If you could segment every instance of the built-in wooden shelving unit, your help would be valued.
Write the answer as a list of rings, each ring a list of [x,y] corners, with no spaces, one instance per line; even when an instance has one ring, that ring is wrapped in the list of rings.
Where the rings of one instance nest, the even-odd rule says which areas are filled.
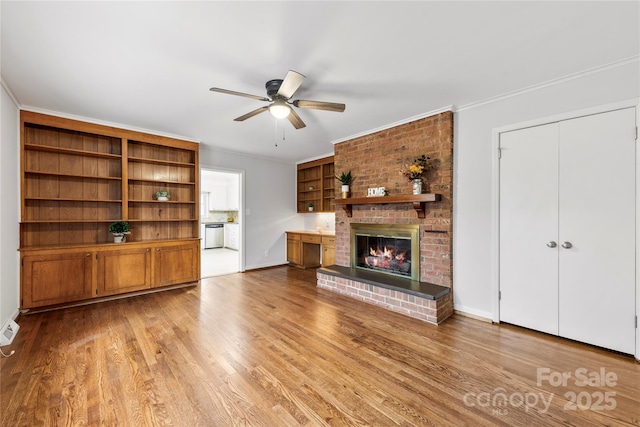
[[[21,308],[26,309],[63,304],[75,301],[197,281],[200,275],[199,240],[199,149],[197,143],[31,112],[21,111],[21,218],[20,227],[21,275]],[[132,233],[127,236],[127,243],[115,244],[108,230],[110,222],[128,221]],[[155,201],[154,195],[159,189],[170,192],[170,202]]]

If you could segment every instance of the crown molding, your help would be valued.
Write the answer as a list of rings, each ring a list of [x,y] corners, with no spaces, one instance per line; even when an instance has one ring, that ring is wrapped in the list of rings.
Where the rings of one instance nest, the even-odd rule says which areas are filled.
[[[159,136],[176,139],[197,143],[202,142],[196,139],[180,135],[171,134],[148,129],[125,125],[117,123],[80,116],[69,114],[28,106],[21,106],[21,110],[44,114],[68,119],[81,121],[94,124],[112,127]]]
[[[20,109],[21,105],[18,99],[8,84],[2,76],[0,74],[0,84],[7,92],[9,96],[17,108]]]
[[[635,55],[630,57],[592,68],[540,83],[509,92],[489,98],[460,106],[455,110],[458,112],[482,106],[488,104],[500,101],[527,93],[563,83],[590,75],[598,73],[640,61],[640,55]]]

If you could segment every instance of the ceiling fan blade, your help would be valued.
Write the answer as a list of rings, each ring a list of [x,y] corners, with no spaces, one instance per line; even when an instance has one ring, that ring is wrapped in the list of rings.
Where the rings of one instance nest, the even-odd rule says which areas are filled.
[[[339,112],[343,112],[346,108],[345,104],[328,102],[317,101],[303,100],[293,100],[293,105],[300,108],[313,109],[330,111]]]
[[[292,108],[287,118],[296,129],[300,129],[306,127],[306,125],[298,115]]]
[[[282,83],[277,93],[279,95],[287,99],[291,98],[295,92],[300,86],[306,77],[301,74],[291,70],[289,70]]]
[[[245,97],[254,99],[262,101],[270,101],[269,99],[261,96],[253,95],[235,91],[213,87],[209,89],[211,90],[210,91],[223,93],[233,95]]]
[[[250,112],[246,114],[235,119],[233,120],[236,121],[243,121],[256,115],[266,111],[268,110],[268,106],[264,106]]]

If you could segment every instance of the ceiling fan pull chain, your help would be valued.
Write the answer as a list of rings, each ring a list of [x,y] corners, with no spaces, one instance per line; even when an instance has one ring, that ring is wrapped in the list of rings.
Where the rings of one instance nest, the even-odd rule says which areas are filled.
[[[278,120],[274,120],[275,122],[275,139],[274,137],[275,143],[275,147],[278,147]]]

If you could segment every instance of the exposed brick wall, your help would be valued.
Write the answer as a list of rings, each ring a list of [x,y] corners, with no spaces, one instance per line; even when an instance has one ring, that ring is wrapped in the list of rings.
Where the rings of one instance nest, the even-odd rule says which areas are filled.
[[[400,172],[416,158],[424,154],[436,161],[436,167],[425,175],[425,192],[438,193],[442,198],[440,202],[427,203],[426,217],[420,220],[410,203],[380,205],[353,205],[351,219],[339,206],[336,210],[336,265],[350,267],[350,222],[385,224],[420,224],[420,280],[448,287],[452,287],[452,218],[453,112],[444,112],[439,114],[351,140],[336,144],[334,160],[336,175],[350,170],[355,179],[351,187],[352,197],[366,197],[368,187],[385,187],[391,195],[412,194],[412,186]],[[336,181],[336,194],[340,194],[340,183]],[[444,233],[429,233],[429,231],[439,231]]]

